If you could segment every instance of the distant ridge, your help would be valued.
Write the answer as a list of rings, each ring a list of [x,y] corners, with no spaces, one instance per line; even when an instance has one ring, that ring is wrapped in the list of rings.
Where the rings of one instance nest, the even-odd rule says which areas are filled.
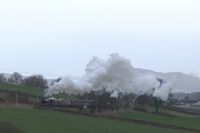
[[[192,76],[193,75],[189,75],[179,72],[170,72],[166,73],[156,72],[151,70],[147,70],[143,69],[135,68],[135,74],[139,76],[152,75],[162,79],[171,85],[174,92],[180,92],[189,93],[196,92],[200,92],[200,78]]]

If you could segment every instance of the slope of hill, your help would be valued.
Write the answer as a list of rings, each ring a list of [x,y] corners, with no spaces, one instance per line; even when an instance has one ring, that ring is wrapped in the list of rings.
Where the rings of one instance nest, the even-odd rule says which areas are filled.
[[[0,92],[1,90],[14,91],[19,91],[23,93],[35,96],[42,96],[43,92],[43,90],[39,88],[29,87],[20,85],[16,85],[7,83],[0,83]]]

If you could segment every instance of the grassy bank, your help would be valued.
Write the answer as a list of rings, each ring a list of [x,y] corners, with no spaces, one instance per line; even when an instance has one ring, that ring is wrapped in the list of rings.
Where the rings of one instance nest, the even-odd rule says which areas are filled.
[[[35,96],[42,96],[43,92],[43,90],[39,88],[29,87],[21,85],[17,85],[6,83],[0,83],[0,90],[16,91],[19,91],[23,93]]]

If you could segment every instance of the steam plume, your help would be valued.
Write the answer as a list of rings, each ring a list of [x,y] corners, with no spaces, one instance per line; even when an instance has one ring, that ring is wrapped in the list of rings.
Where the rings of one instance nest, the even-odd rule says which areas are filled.
[[[146,94],[155,95],[153,96],[159,97],[166,101],[168,94],[168,93],[170,86],[163,85],[158,81],[156,76],[151,75],[139,76],[134,73],[134,69],[130,61],[130,60],[127,59],[118,55],[119,54],[111,54],[109,58],[106,60],[99,59],[98,57],[93,57],[86,66],[85,73],[85,75],[81,77],[75,78],[71,77],[67,77],[63,78],[58,82],[54,84],[48,89],[47,88],[46,95],[48,95],[57,94],[62,92],[72,94],[76,93],[75,94],[79,93],[88,92],[92,90],[96,91],[104,89],[107,91],[111,92],[117,89],[118,90],[123,93],[130,93],[132,92],[139,95]],[[116,93],[112,95],[118,95]]]

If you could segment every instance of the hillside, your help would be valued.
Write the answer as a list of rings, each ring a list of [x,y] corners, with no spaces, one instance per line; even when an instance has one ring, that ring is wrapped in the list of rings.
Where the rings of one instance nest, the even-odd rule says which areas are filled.
[[[193,75],[189,75],[179,72],[175,72],[165,73],[155,72],[150,70],[146,70],[137,68],[135,68],[135,74],[138,76],[143,76],[150,75],[155,76],[162,79],[172,87],[174,93],[175,92],[182,92],[189,93],[196,92],[200,92],[200,78],[192,76]]]
[[[1,90],[14,91],[21,91],[19,92],[23,93],[35,96],[42,96],[43,92],[43,90],[39,88],[30,87],[21,85],[16,85],[8,83],[0,83],[0,92]]]

